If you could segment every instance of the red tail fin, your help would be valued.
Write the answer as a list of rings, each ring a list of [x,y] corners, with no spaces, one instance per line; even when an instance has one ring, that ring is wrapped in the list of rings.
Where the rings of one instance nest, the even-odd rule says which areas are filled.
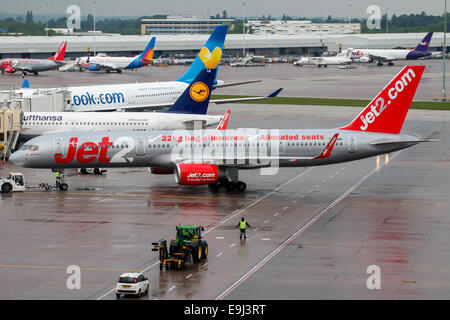
[[[381,132],[398,134],[402,127],[411,103],[425,68],[425,66],[405,66],[399,73],[369,104],[350,124],[339,129],[372,132]]]
[[[67,43],[67,41],[63,41],[58,49],[55,54],[55,55],[47,59],[50,60],[63,61],[65,56],[66,49]]]
[[[229,118],[231,111],[232,110],[227,110],[227,111],[221,120],[217,128],[217,130],[226,130]]]

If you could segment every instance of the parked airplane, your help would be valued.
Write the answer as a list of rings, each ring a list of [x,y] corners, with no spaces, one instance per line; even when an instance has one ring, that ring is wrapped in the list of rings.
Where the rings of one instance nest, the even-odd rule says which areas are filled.
[[[352,62],[351,55],[351,51],[345,51],[347,52],[340,53],[335,56],[319,57],[303,57],[299,60],[298,60],[293,63],[295,66],[299,66],[301,67],[304,65],[317,65],[315,66],[319,67],[323,66],[326,67],[329,65],[340,65],[347,66],[351,64]]]
[[[98,55],[93,57],[89,56],[77,58],[76,61],[76,66],[81,69],[85,68],[91,71],[97,71],[104,70],[108,73],[111,71],[116,71],[120,73],[124,70],[131,69],[135,69],[149,65],[153,62],[153,56],[156,37],[152,37],[151,39],[142,53],[134,57],[112,57],[104,55]]]
[[[22,93],[23,97],[31,97],[52,90],[65,90],[70,91],[72,96],[71,103],[74,111],[114,111],[118,110],[127,111],[148,109],[153,110],[167,108],[171,106],[179,97],[201,70],[208,68],[212,69],[217,67],[220,61],[227,31],[228,26],[225,25],[216,27],[204,46],[200,51],[196,58],[184,75],[174,81],[166,82],[133,83],[90,86],[84,86],[61,88],[49,88],[35,89],[27,87],[21,88],[18,92]],[[209,101],[212,103],[220,103],[235,102],[247,100],[254,100],[265,99],[268,97],[253,97],[255,98],[219,99]],[[215,79],[214,88],[250,83],[260,81],[256,80],[225,84]]]
[[[343,127],[334,129],[288,129],[266,130],[258,129],[158,131],[147,134],[140,132],[97,132],[93,133],[71,132],[45,135],[32,139],[19,150],[11,155],[10,160],[14,165],[33,168],[49,168],[60,171],[65,168],[92,167],[152,167],[154,172],[175,174],[176,182],[182,185],[210,185],[213,190],[224,184],[228,190],[246,190],[246,184],[238,180],[239,169],[291,167],[300,167],[324,165],[356,160],[408,148],[420,142],[434,141],[400,132],[425,66],[406,66],[351,123]]]
[[[156,130],[193,129],[196,122],[202,128],[217,125],[221,120],[222,116],[218,116],[206,115],[210,98],[211,92],[217,69],[204,69],[199,74],[173,105],[165,112],[101,112],[97,113],[87,112],[24,112],[22,120],[22,128],[19,139],[20,142],[25,142],[32,138],[43,134],[59,132],[78,131],[133,131],[142,132]]]
[[[24,76],[27,72],[31,72],[35,75],[42,71],[47,71],[56,69],[64,65],[64,59],[67,43],[67,41],[63,41],[58,49],[55,54],[51,57],[47,59],[33,59],[11,58],[5,58],[0,60],[0,68],[3,74],[5,73],[14,73],[17,71],[21,71]]]
[[[358,59],[362,62],[378,61],[377,65],[380,66],[386,61],[391,67],[394,60],[412,60],[424,58],[433,54],[427,51],[433,34],[433,32],[429,32],[423,39],[416,47],[417,48],[411,50],[405,49],[352,49],[352,59]]]

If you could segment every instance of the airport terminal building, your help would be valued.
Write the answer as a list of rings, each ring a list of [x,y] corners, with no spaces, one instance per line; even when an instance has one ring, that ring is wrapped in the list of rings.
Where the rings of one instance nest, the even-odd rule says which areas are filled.
[[[242,56],[244,47],[251,54],[272,57],[287,55],[305,55],[318,52],[333,51],[338,51],[339,47],[346,48],[415,48],[426,33],[354,34],[340,34],[308,33],[306,34],[287,35],[281,34],[228,34],[226,38],[224,56]],[[145,47],[152,35],[125,36],[121,35],[104,35],[100,36],[56,36],[52,37],[34,36],[15,37],[11,36],[0,37],[0,58],[10,57],[27,58],[47,58],[52,56],[63,40],[68,40],[66,56],[68,59],[86,55],[89,50],[114,55],[121,55],[130,56],[139,54]],[[208,38],[208,34],[161,34],[156,36],[155,55],[194,57]],[[431,51],[440,51],[444,37],[443,33],[434,33],[430,46]]]

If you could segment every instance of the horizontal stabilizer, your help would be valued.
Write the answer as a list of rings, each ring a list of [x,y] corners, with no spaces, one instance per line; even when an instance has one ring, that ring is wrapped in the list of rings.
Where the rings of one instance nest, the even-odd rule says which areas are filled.
[[[220,104],[229,103],[239,102],[246,101],[265,100],[266,99],[275,97],[281,92],[283,88],[279,88],[281,89],[278,89],[267,96],[247,97],[238,98],[222,99],[218,99],[210,100],[210,103]]]
[[[214,88],[221,88],[235,86],[248,84],[253,83],[260,82],[263,80],[251,80],[247,81],[231,83],[218,84],[214,85]]]
[[[368,143],[371,145],[379,146],[383,145],[396,144],[408,144],[412,143],[431,142],[439,142],[442,140],[436,139],[420,139],[416,140],[396,140],[398,141],[392,140],[393,141],[384,140]]]

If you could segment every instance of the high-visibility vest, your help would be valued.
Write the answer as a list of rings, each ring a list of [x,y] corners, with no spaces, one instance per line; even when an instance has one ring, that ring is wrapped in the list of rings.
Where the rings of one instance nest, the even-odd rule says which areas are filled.
[[[58,172],[56,172],[56,178],[59,178],[60,177],[60,173]]]
[[[242,221],[241,219],[240,224],[240,229],[246,229],[246,220]]]

